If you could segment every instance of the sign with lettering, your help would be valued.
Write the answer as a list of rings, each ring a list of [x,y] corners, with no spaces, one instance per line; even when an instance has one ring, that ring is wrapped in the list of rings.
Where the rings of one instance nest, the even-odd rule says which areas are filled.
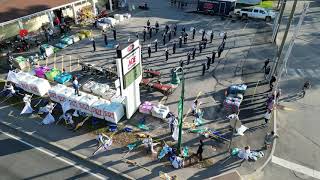
[[[140,55],[139,50],[134,50],[136,51],[133,51],[124,58],[122,59],[123,65],[123,74],[125,75],[132,69],[137,65],[140,63]]]
[[[121,56],[122,58],[126,57],[126,56],[137,48],[139,47],[139,40],[136,40],[136,41],[128,45],[128,46],[121,50]]]

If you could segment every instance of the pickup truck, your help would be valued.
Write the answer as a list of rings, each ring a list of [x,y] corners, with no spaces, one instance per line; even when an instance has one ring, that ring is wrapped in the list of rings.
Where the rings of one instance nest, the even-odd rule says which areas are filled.
[[[240,10],[236,10],[236,14],[245,19],[249,18],[248,17],[252,18],[263,19],[269,22],[270,21],[275,18],[276,15],[274,11],[263,9],[265,8],[256,7],[252,7],[254,8],[245,8]]]

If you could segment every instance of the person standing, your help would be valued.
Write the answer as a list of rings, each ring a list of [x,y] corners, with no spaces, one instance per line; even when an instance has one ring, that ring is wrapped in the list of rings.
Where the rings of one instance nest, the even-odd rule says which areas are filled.
[[[165,55],[166,61],[168,61],[169,53],[168,49],[166,47],[165,51]]]
[[[146,29],[144,29],[143,32],[143,39],[145,43],[146,37]]]
[[[163,45],[167,44],[166,43],[166,34],[164,32],[163,37]]]
[[[76,95],[80,96],[79,89],[80,87],[77,76],[75,76],[74,75],[72,84],[75,91],[75,95]]]
[[[224,32],[223,40],[224,42],[227,38],[227,32]]]
[[[107,33],[104,31],[103,35],[104,33],[104,39],[105,45],[108,45],[108,42]]]
[[[206,63],[203,63],[202,66],[202,76],[206,75],[205,74],[206,68]]]
[[[213,37],[214,37],[213,31],[211,31],[210,36],[210,43],[214,42],[213,41]]]
[[[115,28],[113,28],[113,35],[115,41],[117,38],[117,33]]]
[[[191,59],[191,55],[190,50],[187,54],[187,65],[189,65]]]
[[[305,82],[302,88],[301,95],[302,93],[302,97],[303,99],[306,93],[306,90],[311,88],[311,84],[309,80]]]
[[[187,44],[188,34],[186,32],[184,35],[184,44]]]
[[[176,52],[176,43],[174,41],[173,45],[173,49],[171,50],[173,50],[173,54],[177,53]]]
[[[147,27],[149,31],[150,28],[150,20],[148,18],[147,23]]]
[[[181,68],[183,68],[184,63],[185,62],[181,59],[179,63]]]
[[[193,28],[192,40],[193,38],[194,40],[196,32],[196,28]]]
[[[151,55],[151,45],[149,43],[148,48],[148,56],[150,59]]]
[[[203,44],[200,42],[199,45],[199,52],[202,53]]]
[[[268,58],[269,59],[265,60],[264,65],[261,70],[265,69],[264,70],[266,73],[266,69],[269,63],[270,63],[270,59]]]
[[[205,34],[205,30],[203,30],[202,35],[202,40],[204,40]]]
[[[179,48],[182,48],[182,36],[180,36],[179,39]]]
[[[269,83],[269,87],[270,87],[269,91],[272,91],[274,85],[273,84],[275,81],[276,83],[276,77],[274,74],[271,78],[271,79]]]
[[[158,33],[159,29],[159,25],[158,21],[156,21],[155,25],[156,31],[156,35]]]
[[[205,36],[203,42],[204,49],[206,49],[207,42],[207,38]]]
[[[218,49],[218,57],[219,59],[221,55],[223,50],[221,46],[219,46]]]
[[[152,28],[150,28],[149,31],[149,37],[151,40],[152,36]]]
[[[211,58],[207,56],[207,70],[211,69],[210,68],[211,60]]]
[[[199,141],[200,143],[198,147],[197,154],[196,154],[199,159],[199,161],[202,161],[203,159],[202,155],[203,151],[203,148],[204,144],[202,140]]]
[[[211,61],[212,60],[211,64],[214,64],[216,53],[214,50],[212,53]]]
[[[174,32],[174,36],[176,36],[177,28],[177,24],[174,24],[174,28],[173,26]]]
[[[169,30],[169,27],[166,23],[165,30],[166,34],[167,34]]]
[[[175,124],[178,124],[175,116],[172,114],[169,118],[169,125],[171,134],[172,134],[174,130]]]
[[[158,49],[158,42],[156,38],[155,43],[155,47],[154,45],[155,51],[156,53]]]
[[[265,125],[268,124],[269,120],[270,122],[271,117],[271,113],[272,111],[268,109],[267,110],[267,111],[264,115]]]
[[[196,47],[194,47],[192,51],[192,58],[194,61],[196,52]]]
[[[97,51],[96,50],[96,46],[95,39],[93,37],[92,40],[93,52]]]

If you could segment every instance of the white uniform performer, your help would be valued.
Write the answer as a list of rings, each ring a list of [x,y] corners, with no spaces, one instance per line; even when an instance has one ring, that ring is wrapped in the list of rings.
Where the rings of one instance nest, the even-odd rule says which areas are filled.
[[[31,106],[31,97],[33,96],[26,94],[25,95],[23,98],[23,102],[25,102],[25,105],[23,109],[20,114],[20,115],[25,114],[29,114],[33,112],[33,108]]]

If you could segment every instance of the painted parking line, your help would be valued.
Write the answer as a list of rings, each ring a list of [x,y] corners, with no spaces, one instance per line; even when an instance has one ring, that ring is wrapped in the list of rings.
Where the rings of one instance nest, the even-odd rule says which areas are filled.
[[[291,170],[304,174],[317,179],[320,179],[320,171],[318,171],[314,169],[309,168],[305,166],[300,165],[286,160],[280,158],[275,156],[272,156],[272,162],[276,164]]]
[[[63,158],[42,148],[38,147],[35,146],[23,140],[19,137],[13,135],[2,131],[0,130],[1,133],[7,136],[24,144],[39,151],[56,159],[63,162],[80,170],[83,172],[87,173],[99,179],[106,179],[106,178],[100,175],[94,173],[90,171],[90,170],[80,166],[75,163],[71,162],[70,161]]]

